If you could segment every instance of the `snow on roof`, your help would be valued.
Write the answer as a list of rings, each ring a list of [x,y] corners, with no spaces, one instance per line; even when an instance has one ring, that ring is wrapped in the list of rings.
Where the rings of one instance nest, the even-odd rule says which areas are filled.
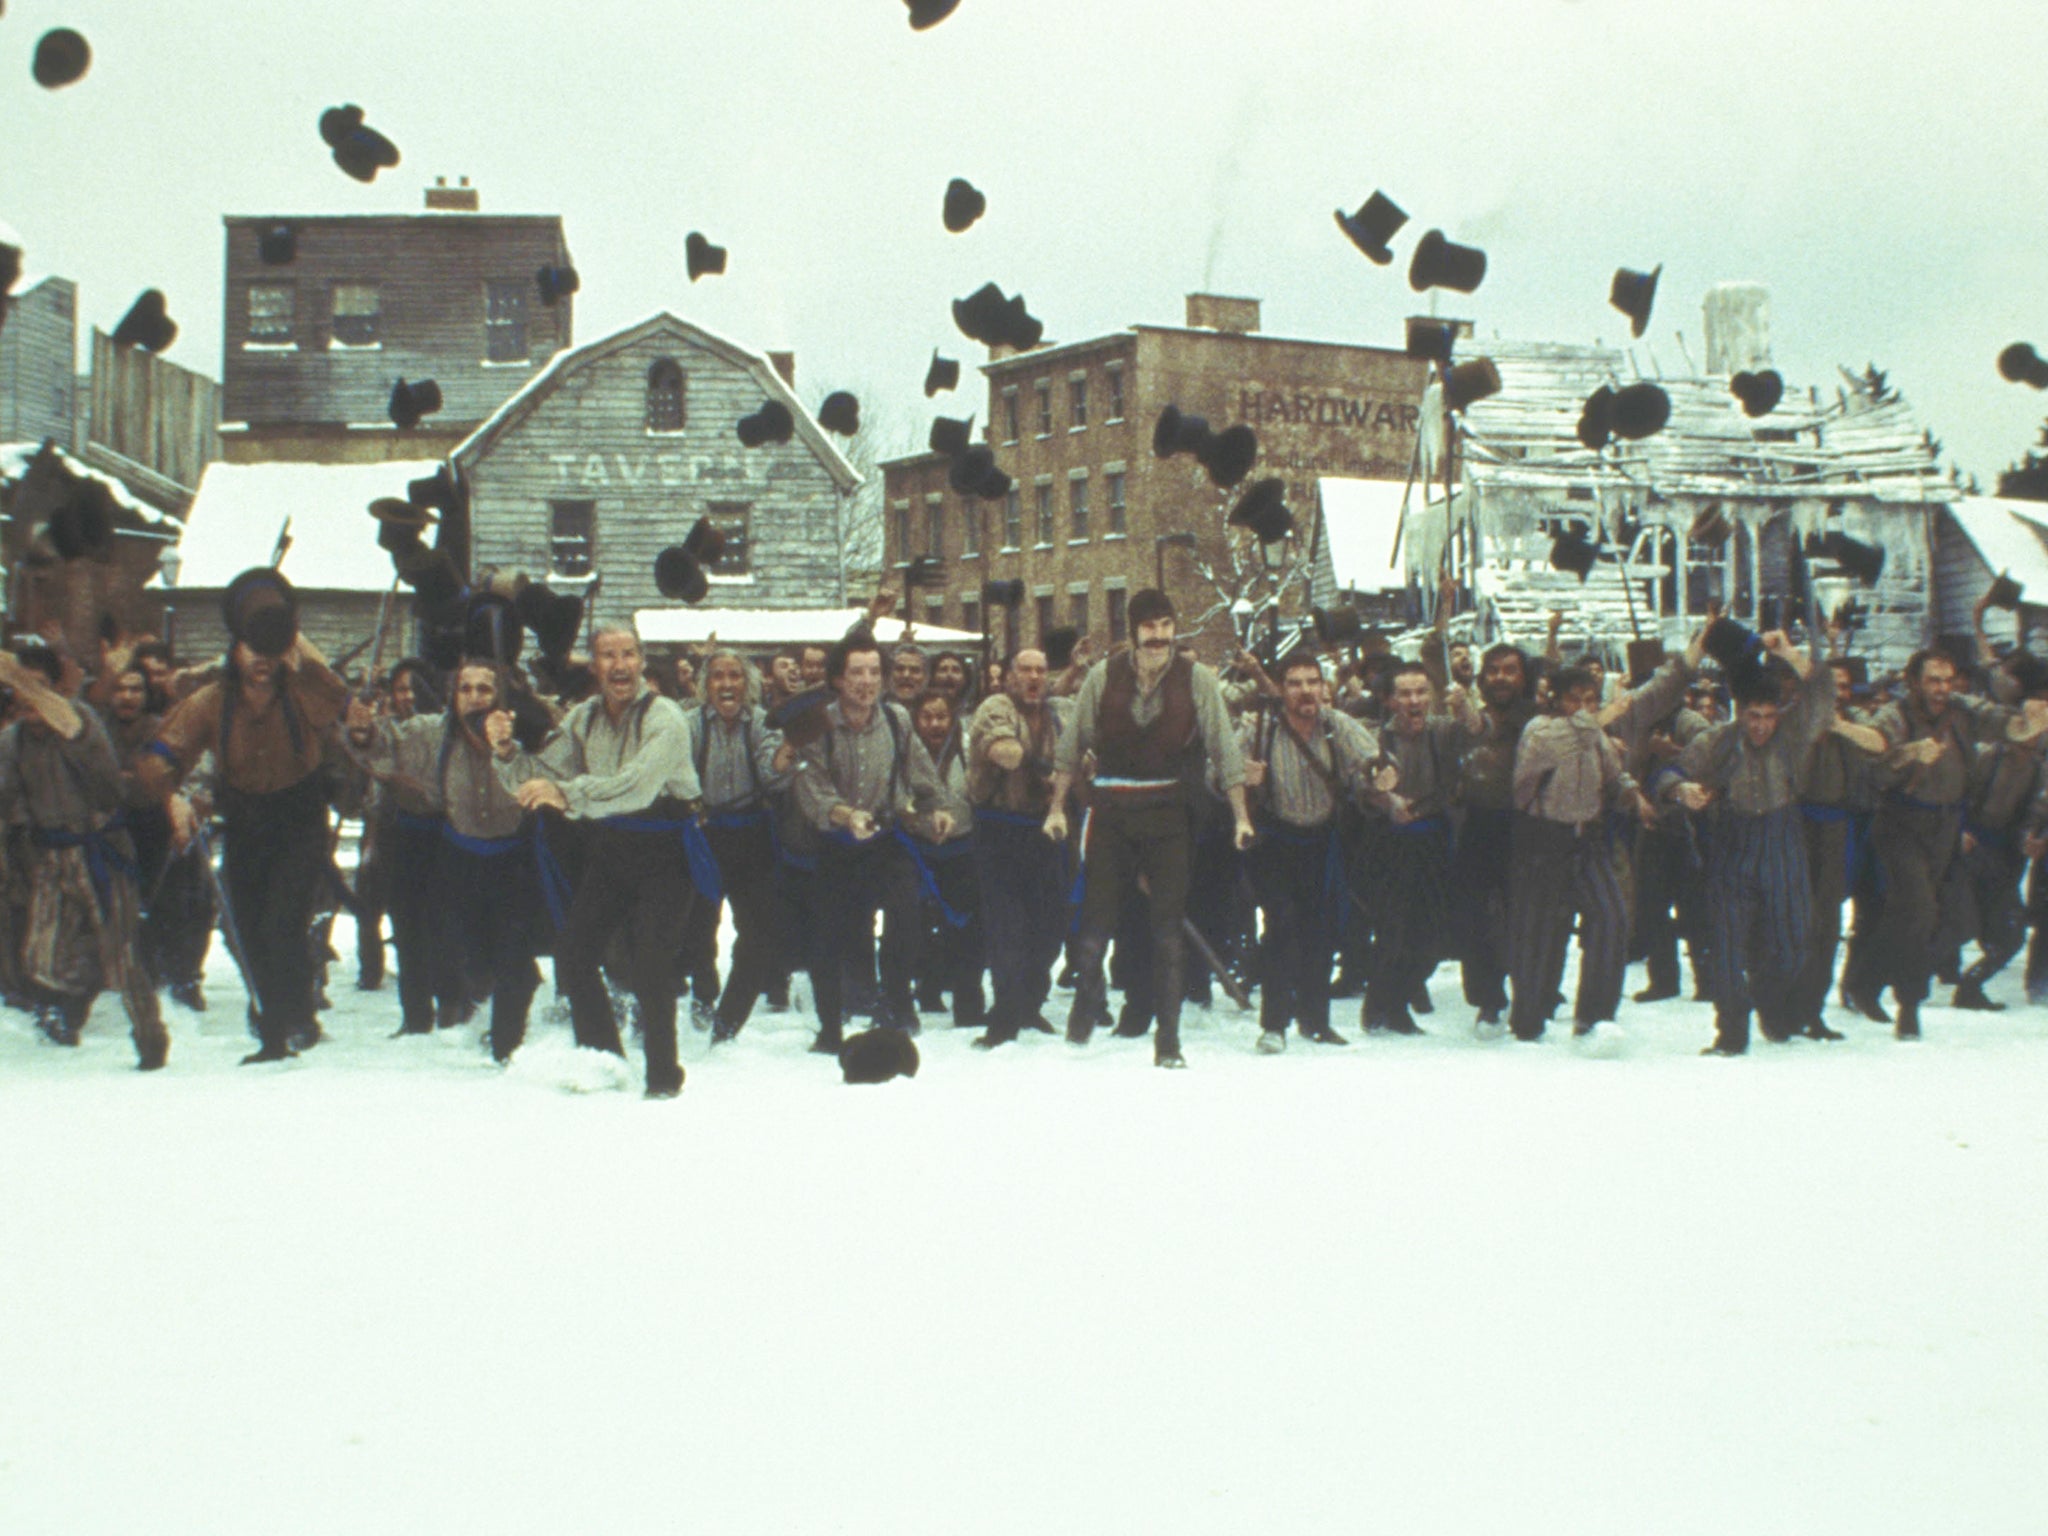
[[[388,590],[393,576],[390,556],[376,544],[377,525],[365,510],[372,499],[403,494],[408,480],[429,476],[440,466],[434,461],[359,464],[209,464],[185,520],[178,589],[220,589],[242,571],[268,561],[287,515],[291,521],[291,544],[279,568],[296,586],[311,590],[367,592]]]
[[[1369,592],[1404,588],[1407,584],[1406,562],[1392,563],[1404,494],[1408,498],[1411,516],[1422,508],[1420,489],[1410,493],[1406,481],[1322,477],[1316,481],[1325,537],[1336,587]]]
[[[2048,605],[2048,504],[1989,497],[1966,497],[1950,505],[1949,510],[1993,574],[2008,574],[2020,585],[2027,603]]]
[[[145,526],[160,528],[173,535],[180,526],[178,519],[137,498],[122,480],[92,467],[60,446],[54,449],[58,460],[75,478],[98,481],[109,490],[117,506],[132,514]],[[0,445],[0,481],[12,482],[21,479],[43,447],[41,442],[18,442]]]
[[[633,619],[644,644],[700,643],[715,635],[720,642],[743,648],[837,642],[865,612],[854,608],[817,610],[752,610],[678,607],[638,610]],[[979,633],[920,623],[913,626],[912,641],[944,647],[979,646]],[[893,645],[903,640],[903,620],[887,616],[873,625],[878,641]]]

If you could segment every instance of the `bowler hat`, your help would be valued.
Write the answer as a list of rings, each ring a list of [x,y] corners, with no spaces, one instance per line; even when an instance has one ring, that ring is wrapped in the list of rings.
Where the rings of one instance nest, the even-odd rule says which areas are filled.
[[[955,177],[951,180],[946,189],[943,206],[943,223],[948,232],[956,234],[964,232],[974,224],[986,210],[987,202],[985,195],[964,179]]]
[[[1017,351],[1025,351],[1037,345],[1043,335],[1043,324],[1028,313],[1022,293],[1006,298],[996,284],[990,281],[964,299],[953,301],[952,309],[956,325],[963,334],[990,347],[1007,346]]]
[[[1707,627],[1702,642],[1703,652],[1719,664],[1724,673],[1731,676],[1744,665],[1757,665],[1765,653],[1762,642],[1756,633],[1730,618],[1722,617],[1715,620]]]
[[[657,589],[664,598],[692,604],[700,602],[709,594],[709,583],[702,564],[684,545],[678,544],[663,549],[654,560],[653,571]]]
[[[399,151],[390,139],[368,126],[361,107],[350,105],[326,110],[319,122],[320,135],[331,151],[336,165],[352,178],[365,183],[372,183],[380,170],[397,166],[401,158]]]
[[[1177,406],[1169,404],[1162,411],[1155,426],[1153,449],[1157,457],[1164,458],[1183,452],[1196,452],[1207,443],[1211,435],[1207,419],[1181,412]]]
[[[1348,215],[1339,209],[1334,215],[1336,222],[1360,252],[1377,265],[1385,266],[1392,262],[1392,254],[1386,243],[1408,222],[1408,215],[1377,189],[1357,212]]]
[[[1612,419],[1614,436],[1632,441],[1644,439],[1662,430],[1669,421],[1672,407],[1667,393],[1660,385],[1647,381],[1640,381],[1617,390],[1613,398]]]
[[[1647,273],[1625,268],[1617,269],[1610,285],[1610,305],[1630,319],[1632,336],[1639,338],[1643,335],[1649,320],[1661,271],[1661,264]]]
[[[1025,593],[1025,583],[1020,579],[1013,578],[1005,580],[992,580],[984,583],[981,594],[983,605],[990,608],[999,607],[1014,608],[1022,604]]]
[[[1597,562],[1598,554],[1596,547],[1588,541],[1585,532],[1575,524],[1554,535],[1548,561],[1553,569],[1573,573],[1583,583]]]
[[[1782,399],[1784,388],[1782,377],[1773,368],[1757,371],[1740,371],[1730,379],[1730,391],[1741,402],[1745,415],[1753,419],[1769,414]]]
[[[702,233],[692,231],[686,238],[686,267],[689,281],[693,283],[704,275],[720,275],[726,271],[728,252],[726,248],[712,243]]]
[[[963,495],[974,494],[977,489],[997,467],[993,450],[983,444],[976,444],[954,458],[949,468],[948,482],[953,490]]]
[[[1992,581],[1985,594],[1986,606],[2009,611],[2015,610],[2021,601],[2022,585],[2012,578],[2008,572],[2002,572]]]
[[[1445,387],[1446,408],[1455,411],[1462,411],[1478,401],[1489,398],[1500,391],[1503,382],[1497,368],[1490,359],[1481,357],[1458,364],[1449,371]]]
[[[933,420],[927,444],[932,452],[954,457],[966,453],[973,444],[972,435],[974,416],[963,419],[939,417]]]
[[[686,535],[682,548],[695,559],[708,567],[714,565],[725,553],[728,541],[725,532],[707,517],[699,517]]]
[[[843,1081],[848,1084],[879,1084],[900,1076],[914,1078],[920,1065],[918,1048],[908,1033],[902,1030],[883,1028],[864,1031],[846,1039],[839,1052]]]
[[[1274,543],[1286,538],[1294,532],[1295,522],[1284,502],[1285,481],[1278,477],[1266,477],[1254,482],[1241,498],[1227,519],[1229,525],[1250,528],[1261,543]]]
[[[940,392],[950,391],[957,387],[960,375],[960,365],[957,360],[942,357],[935,347],[924,383],[924,392],[928,400]]]
[[[798,748],[819,740],[826,732],[830,723],[826,708],[835,695],[829,687],[819,686],[800,691],[771,708],[766,714],[765,722],[769,729],[781,732],[788,743]]]
[[[1450,365],[1457,337],[1457,328],[1450,323],[1424,317],[1409,317],[1406,322],[1405,350],[1408,356],[1436,362],[1446,367]]]
[[[1250,426],[1240,423],[1227,428],[1213,436],[1196,450],[1196,455],[1215,485],[1225,488],[1234,486],[1243,480],[1253,466],[1258,454],[1258,438]]]
[[[276,659],[291,649],[298,635],[297,597],[289,581],[271,566],[248,569],[231,580],[221,598],[223,624],[232,639],[247,645],[256,655]]]
[[[1027,351],[1037,346],[1043,337],[1044,327],[1041,321],[1029,313],[1024,297],[1020,292],[1009,299],[1005,306],[1005,333],[1002,340],[1015,351]]]
[[[580,278],[573,266],[557,266],[545,265],[537,270],[536,280],[542,305],[553,307],[565,296],[573,295],[580,290]]]
[[[1474,292],[1484,279],[1488,260],[1483,250],[1451,242],[1440,229],[1431,229],[1419,242],[1412,258],[1409,276],[1411,288],[1418,293],[1434,287],[1443,287],[1466,293]]]
[[[764,400],[755,413],[739,420],[736,425],[737,435],[743,446],[750,449],[770,443],[786,445],[794,434],[794,419],[787,407],[774,400]]]
[[[260,261],[266,265],[285,265],[294,262],[296,254],[296,230],[288,224],[278,224],[263,230],[258,237],[258,252]]]
[[[1613,436],[1613,411],[1615,392],[1611,386],[1602,385],[1591,393],[1585,401],[1576,429],[1577,437],[1584,447],[1597,453],[1606,446]]]
[[[73,84],[87,73],[91,62],[91,50],[86,38],[71,28],[57,28],[46,32],[39,39],[33,54],[32,75],[36,82],[46,89],[54,90]]]
[[[178,333],[178,327],[168,314],[165,296],[159,289],[149,288],[138,297],[113,332],[110,339],[118,347],[137,347],[153,353],[161,353],[173,343]]]
[[[846,391],[835,391],[823,401],[817,415],[818,424],[839,435],[850,437],[858,432],[860,406],[856,395]]]
[[[999,467],[991,465],[990,469],[971,489],[969,493],[982,500],[999,501],[1006,499],[1014,484],[1013,478]]]
[[[2003,349],[1998,358],[1998,368],[2002,376],[2010,382],[2025,383],[2038,390],[2048,389],[2048,359],[2043,359],[2032,345],[2025,343],[2015,343]]]
[[[411,384],[401,377],[394,387],[389,400],[388,412],[390,420],[402,430],[412,430],[426,417],[439,411],[443,404],[442,393],[436,381],[426,378]]]

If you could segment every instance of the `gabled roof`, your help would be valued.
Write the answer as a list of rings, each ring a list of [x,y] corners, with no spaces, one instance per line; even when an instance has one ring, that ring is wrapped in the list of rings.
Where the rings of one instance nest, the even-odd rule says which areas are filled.
[[[528,417],[570,373],[631,347],[654,334],[668,332],[751,374],[766,398],[778,401],[790,410],[798,434],[825,467],[842,493],[849,493],[863,483],[860,476],[765,357],[665,311],[628,328],[585,345],[556,353],[545,367],[474,430],[451,454],[451,460],[466,473],[503,435]]]

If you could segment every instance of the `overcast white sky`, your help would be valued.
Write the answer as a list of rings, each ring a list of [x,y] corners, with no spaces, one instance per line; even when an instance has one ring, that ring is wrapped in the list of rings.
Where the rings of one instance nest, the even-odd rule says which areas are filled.
[[[843,385],[921,436],[923,367],[933,344],[974,361],[946,306],[987,279],[1024,292],[1055,340],[1181,317],[1181,295],[1197,288],[1262,297],[1268,332],[1399,345],[1411,241],[1432,224],[1489,250],[1490,276],[1471,301],[1447,296],[1490,337],[1625,340],[1627,323],[1604,304],[1613,267],[1666,265],[1646,349],[1676,369],[1678,330],[1699,358],[1699,296],[1715,280],[1754,279],[1771,287],[1777,362],[1793,383],[1832,382],[1836,363],[1885,365],[1961,466],[1989,478],[2036,438],[2048,397],[1998,378],[1995,354],[2016,338],[2048,346],[2048,110],[2040,84],[2048,11],[2038,0],[1655,0],[1444,0],[1400,5],[1312,0],[970,0],[933,32],[912,33],[901,0],[629,0],[150,4],[137,0],[8,0],[0,20],[0,215],[25,237],[30,268],[80,280],[85,319],[110,328],[140,288],[162,286],[184,331],[171,357],[218,375],[222,214],[413,211],[434,174],[471,176],[489,212],[560,212],[583,280],[577,332],[585,341],[665,307],[757,348],[793,347],[807,399]],[[315,131],[322,109],[358,102],[406,157],[369,188],[337,171]],[[1329,217],[1382,186],[1414,216],[1387,270],[1358,258]],[[27,77],[35,38],[56,24],[83,30],[97,55],[86,81],[46,94]],[[943,233],[939,200],[953,174],[984,188],[991,211],[967,236]],[[729,275],[688,284],[680,246],[695,227],[733,250]]]

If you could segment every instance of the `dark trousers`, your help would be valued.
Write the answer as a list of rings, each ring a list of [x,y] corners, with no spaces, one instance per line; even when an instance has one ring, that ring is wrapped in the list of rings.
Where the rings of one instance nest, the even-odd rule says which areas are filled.
[[[2025,937],[2025,908],[2020,889],[2027,861],[2018,844],[2018,834],[1998,835],[1977,833],[1974,847],[1961,853],[1952,861],[1944,906],[1944,928],[1937,946],[1956,950],[1974,938],[1980,949],[1980,958],[1963,973],[1963,980],[1980,986],[2000,972],[2020,949]]]
[[[643,1037],[648,1089],[663,1092],[681,1084],[676,1031],[676,1001],[683,930],[695,897],[679,838],[673,833],[626,830],[598,823],[593,829],[563,930],[557,937],[557,976],[570,1001],[577,1045],[624,1055],[623,1045],[600,967],[613,937],[621,939],[630,989],[634,994]]]
[[[536,959],[545,941],[545,917],[531,842],[520,838],[518,845],[498,853],[482,854],[444,845],[439,888],[446,917],[443,930],[456,942],[471,967],[488,976],[491,984],[490,1041],[494,1058],[505,1062],[523,1042],[531,1001],[541,979]]]
[[[1716,1012],[1717,1044],[1739,1050],[1747,1046],[1751,1011],[1757,1011],[1766,1035],[1781,1040],[1791,1029],[1791,992],[1806,957],[1812,894],[1802,817],[1794,805],[1756,817],[1724,815],[1717,820],[1710,846],[1706,892],[1711,921],[1708,981]]]
[[[223,815],[223,881],[255,995],[252,1001],[257,1035],[265,1047],[283,1047],[295,1037],[310,1038],[315,1029],[313,952],[307,941],[317,903],[326,892],[329,861],[328,809],[317,774],[267,795],[223,791],[218,802]]]
[[[1519,814],[1515,820],[1510,922],[1511,1026],[1519,1039],[1539,1038],[1559,994],[1574,913],[1578,915],[1581,956],[1574,1020],[1581,1031],[1616,1015],[1624,975],[1628,917],[1604,827],[1598,820],[1577,827]]]
[[[1449,818],[1435,817],[1399,826],[1388,824],[1377,829],[1369,844],[1368,878],[1378,889],[1372,903],[1374,929],[1368,969],[1364,1022],[1371,1024],[1406,1015],[1413,994],[1426,982],[1449,947],[1447,886],[1453,853]]]
[[[1075,1016],[1092,1019],[1106,1009],[1103,955],[1126,895],[1142,876],[1148,885],[1153,1009],[1157,1024],[1157,1051],[1178,1052],[1183,970],[1181,921],[1185,915],[1192,847],[1188,810],[1179,791],[1144,795],[1122,803],[1110,797],[1089,811],[1083,854],[1085,878],[1080,937],[1076,947],[1077,982],[1073,1007]]]
[[[2024,973],[2024,981],[2029,1001],[2039,1001],[2048,991],[2048,859],[2036,858],[2031,861],[2026,886],[2026,919],[2030,930]]]
[[[1191,846],[1186,917],[1226,965],[1241,963],[1244,925],[1239,900],[1242,870],[1232,833],[1234,823],[1227,812],[1205,802]],[[1211,968],[1198,951],[1185,950],[1182,961],[1183,995],[1206,1003],[1213,997]]]
[[[1284,1033],[1291,1020],[1306,1034],[1323,1033],[1329,1028],[1331,971],[1340,906],[1346,906],[1341,865],[1332,889],[1331,847],[1335,829],[1305,830],[1268,823],[1246,859],[1264,921],[1260,943],[1260,1030]]]
[[[692,906],[690,918],[684,933],[681,961],[681,980],[694,1000],[707,1006],[714,1004],[721,994],[721,979],[718,963],[717,940],[725,899],[714,902],[700,894]]]
[[[1036,825],[1012,824],[978,813],[974,862],[979,885],[981,923],[993,999],[989,1022],[992,1032],[1012,1038],[1043,1009],[1070,919],[1066,846],[1047,839]]]
[[[1513,816],[1509,811],[1470,809],[1459,832],[1451,866],[1450,887],[1455,896],[1451,918],[1452,935],[1461,967],[1463,993],[1467,1003],[1480,1011],[1497,1014],[1507,1009],[1508,933]]]
[[[1636,937],[1643,953],[1650,990],[1675,993],[1680,989],[1679,942],[1682,937],[1692,958],[1696,991],[1707,991],[1708,961],[1701,951],[1709,944],[1702,908],[1703,876],[1695,846],[1684,824],[1639,832],[1634,841],[1635,906]]]
[[[773,843],[764,818],[731,825],[709,825],[704,834],[719,867],[724,898],[732,910],[735,932],[730,968],[722,989],[717,992],[717,1023],[733,1031],[746,1023],[757,1001],[775,979],[779,912]],[[715,924],[716,906],[699,896],[696,907],[711,912]]]
[[[1890,984],[1899,1003],[1916,1005],[1927,997],[1939,914],[1939,894],[1957,848],[1961,817],[1957,808],[1916,806],[1889,799],[1876,814],[1872,834],[1887,884],[1873,958],[1877,985]]]
[[[1842,934],[1843,906],[1847,896],[1853,813],[1831,807],[1807,807],[1803,812],[1810,899],[1807,949],[1798,974],[1787,991],[1787,1009],[1793,1025],[1820,1021],[1832,982]]]
[[[955,1024],[978,1027],[983,1021],[986,1007],[982,984],[985,942],[975,857],[977,832],[972,836],[937,845],[919,841],[919,850],[932,874],[941,901],[924,895],[916,971],[920,996],[949,993]],[[956,925],[946,916],[946,908],[965,921]]]
[[[402,1028],[410,1034],[432,1031],[438,1005],[452,1013],[464,990],[458,983],[464,963],[456,933],[443,920],[441,861],[447,846],[441,835],[439,818],[415,818],[407,816],[382,828],[386,903],[392,924]]]
[[[154,807],[146,811],[129,810],[129,828],[135,845],[139,896],[147,904],[142,914],[139,936],[141,956],[155,985],[197,982],[202,976],[214,918],[214,904],[196,846],[175,857],[171,852],[168,816]]]
[[[878,1024],[901,1028],[914,1021],[910,986],[919,914],[920,890],[908,851],[886,830],[862,844],[829,838],[818,857],[814,911],[818,932],[811,975],[814,1000],[823,1038],[829,1043],[840,1039],[844,1013],[843,968],[845,961],[866,951],[878,910],[883,918],[878,955],[881,991]]]

